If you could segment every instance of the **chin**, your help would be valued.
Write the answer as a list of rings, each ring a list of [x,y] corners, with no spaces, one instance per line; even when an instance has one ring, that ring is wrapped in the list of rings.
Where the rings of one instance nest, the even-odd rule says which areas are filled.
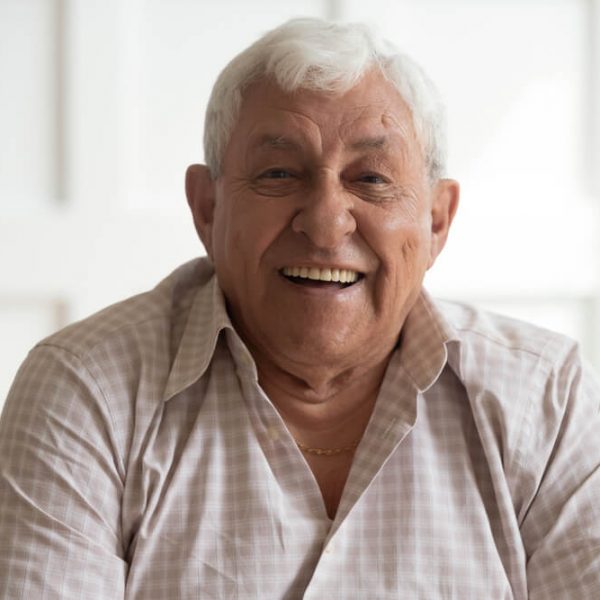
[[[338,330],[333,331],[329,328],[319,328],[313,325],[301,331],[290,332],[283,346],[281,354],[293,362],[321,367],[331,367],[348,365],[354,362],[362,362],[365,356],[364,352],[366,341],[357,339],[355,332],[346,335]]]

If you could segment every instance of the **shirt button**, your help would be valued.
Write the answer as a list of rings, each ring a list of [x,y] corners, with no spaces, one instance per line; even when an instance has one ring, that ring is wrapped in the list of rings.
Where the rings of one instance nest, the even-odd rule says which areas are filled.
[[[269,440],[276,441],[279,439],[279,433],[277,427],[274,426],[270,426],[267,431],[268,431]]]
[[[333,551],[333,544],[331,543],[329,543],[325,548],[324,552],[327,554],[331,554]]]

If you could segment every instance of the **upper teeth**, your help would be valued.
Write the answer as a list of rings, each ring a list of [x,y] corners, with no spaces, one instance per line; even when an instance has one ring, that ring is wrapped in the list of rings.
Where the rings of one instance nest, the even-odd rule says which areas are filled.
[[[337,269],[309,267],[283,267],[283,274],[286,276],[297,277],[320,281],[347,283],[353,283],[357,281],[359,274],[355,271],[344,269]]]

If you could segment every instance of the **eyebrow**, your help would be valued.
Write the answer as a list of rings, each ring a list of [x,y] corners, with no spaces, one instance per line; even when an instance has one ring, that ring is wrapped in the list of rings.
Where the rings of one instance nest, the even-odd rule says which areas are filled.
[[[350,144],[351,149],[356,150],[375,149],[379,149],[383,148],[387,146],[388,140],[386,136],[379,136],[375,137],[368,137],[362,138]]]
[[[266,148],[270,149],[297,150],[301,148],[300,144],[294,140],[281,135],[263,134],[257,141],[255,145],[256,149],[261,149]]]
[[[302,150],[301,144],[295,140],[282,135],[264,134],[258,138],[254,147],[259,150],[264,149],[289,150]],[[350,144],[351,150],[365,150],[374,149],[376,150],[384,148],[388,145],[388,137],[384,135],[380,136],[372,136],[361,138]]]

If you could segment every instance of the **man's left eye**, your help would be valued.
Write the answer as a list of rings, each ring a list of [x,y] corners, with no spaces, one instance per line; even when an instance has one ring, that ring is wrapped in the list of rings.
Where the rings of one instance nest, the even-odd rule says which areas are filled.
[[[369,173],[360,176],[359,181],[370,184],[384,184],[388,181],[381,176],[376,174]]]

